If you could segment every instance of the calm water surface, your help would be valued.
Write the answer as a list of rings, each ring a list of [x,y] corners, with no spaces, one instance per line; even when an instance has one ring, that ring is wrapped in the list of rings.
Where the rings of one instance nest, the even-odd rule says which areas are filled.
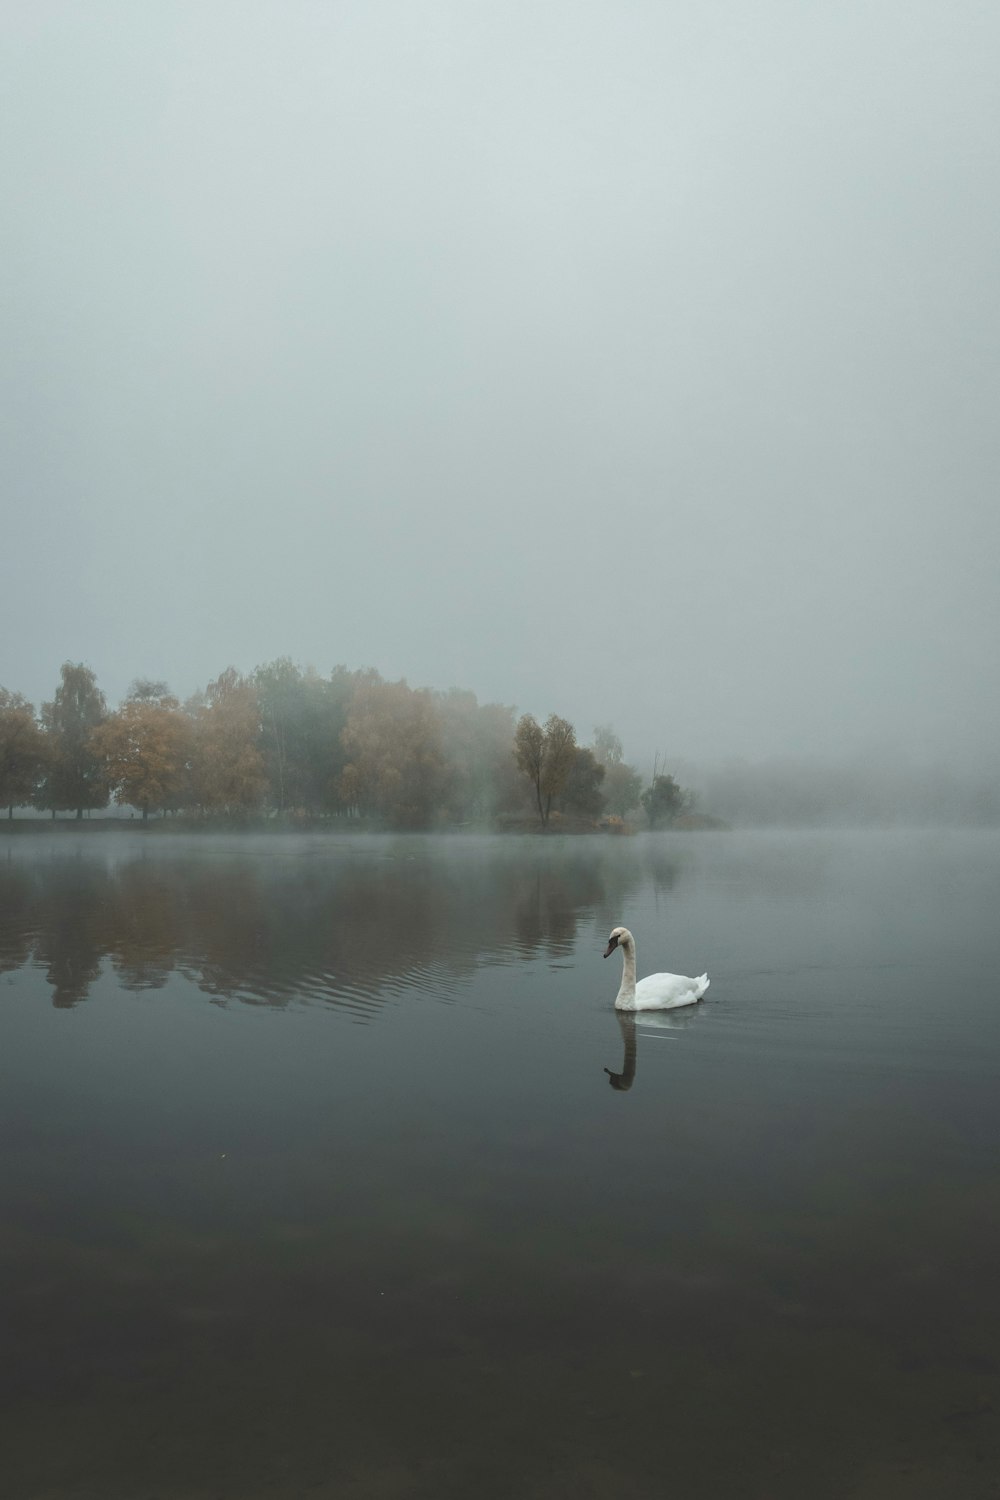
[[[994,834],[696,835],[616,840],[152,837],[129,833],[0,836],[0,1110],[2,1130],[0,1493],[14,1500],[383,1500],[463,1497],[883,1500],[1000,1497],[1000,841]],[[709,998],[693,1012],[621,1024],[612,1007],[621,960],[600,958],[609,928],[622,921],[637,933],[639,971],[711,972]]]

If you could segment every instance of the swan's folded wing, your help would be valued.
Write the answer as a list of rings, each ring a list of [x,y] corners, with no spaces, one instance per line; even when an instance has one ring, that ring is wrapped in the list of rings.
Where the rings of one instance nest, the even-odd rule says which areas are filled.
[[[633,1009],[670,1008],[697,1003],[708,986],[708,974],[695,978],[688,976],[665,973],[660,973],[644,977],[636,987]]]

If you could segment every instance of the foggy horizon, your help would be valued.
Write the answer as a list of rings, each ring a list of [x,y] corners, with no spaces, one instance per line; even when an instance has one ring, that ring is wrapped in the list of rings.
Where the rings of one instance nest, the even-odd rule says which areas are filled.
[[[232,665],[243,673],[283,656],[326,676],[337,663],[570,720],[585,744],[598,723],[614,724],[630,761],[709,766],[737,760],[905,761],[982,769],[994,761],[1000,725],[996,390],[999,101],[994,71],[1000,16],[963,3],[793,10],[783,4],[462,6],[455,3],[132,8],[99,0],[82,11],[61,3],[12,6],[6,20],[2,221],[8,259],[3,317],[5,579],[0,683],[36,704],[52,698],[64,660],[87,663],[112,706],[138,677],[161,678],[184,700]]]

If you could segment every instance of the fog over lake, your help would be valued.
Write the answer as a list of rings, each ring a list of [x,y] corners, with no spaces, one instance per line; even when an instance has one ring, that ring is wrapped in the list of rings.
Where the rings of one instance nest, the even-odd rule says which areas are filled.
[[[997,292],[1000,11],[965,1],[790,7],[779,0],[465,5],[456,0],[187,6],[16,0],[6,7],[0,222],[6,249],[0,369],[8,418],[0,462],[5,511],[0,683],[37,704],[51,697],[63,660],[87,662],[113,704],[137,676],[166,680],[182,700],[232,665],[242,672],[283,655],[325,674],[338,662],[571,720],[582,735],[611,720],[632,763],[667,757],[713,767],[735,757],[906,758],[921,766],[995,766],[998,725]]]
[[[58,833],[6,838],[0,856],[0,943],[4,1374],[0,1442],[4,1492],[28,1500],[350,1497],[745,1495],[753,1500],[992,1496],[1000,1459],[997,1279],[1000,847],[996,833],[673,834],[632,838],[198,837]],[[619,1018],[612,1007],[621,964],[601,957],[610,927],[624,921],[636,932],[640,970],[710,971],[707,999],[689,1011]]]

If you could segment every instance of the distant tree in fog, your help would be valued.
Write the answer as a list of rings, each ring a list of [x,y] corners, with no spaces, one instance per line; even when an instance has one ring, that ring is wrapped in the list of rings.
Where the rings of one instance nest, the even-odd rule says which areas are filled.
[[[82,818],[84,809],[102,809],[107,805],[109,792],[102,759],[93,748],[92,734],[107,717],[105,697],[97,687],[95,674],[83,665],[66,662],[61,669],[61,681],[52,701],[42,705],[41,721],[46,743],[45,769],[36,793],[37,806],[52,811],[75,808],[78,820]]]
[[[605,806],[605,799],[602,793],[602,785],[606,776],[605,766],[598,761],[593,751],[588,748],[576,747],[565,782],[559,796],[559,806],[562,811],[583,818],[595,820],[601,816]]]
[[[260,718],[260,745],[267,781],[267,801],[278,813],[294,808],[314,815],[338,806],[336,785],[347,761],[340,741],[357,675],[338,667],[328,681],[311,670],[304,673],[287,657],[257,668],[254,675]]]
[[[341,664],[334,668],[329,679],[322,679],[322,692],[311,699],[309,741],[309,757],[320,809],[327,812],[342,812],[344,806],[340,793],[340,779],[347,764],[347,753],[344,743],[344,734],[351,703],[358,684],[370,680],[371,672],[352,670]]]
[[[623,819],[640,804],[642,789],[642,777],[632,766],[621,763],[607,768],[603,789],[606,807],[608,812]]]
[[[678,784],[672,775],[654,773],[650,786],[643,792],[640,799],[651,829],[669,824],[689,808],[690,798]]]
[[[569,722],[554,714],[550,715],[543,729],[529,713],[519,719],[515,732],[514,756],[519,769],[532,785],[539,819],[543,828],[548,826],[553,799],[561,792],[567,781],[575,758],[576,747],[575,730]]]
[[[512,810],[520,805],[522,798],[521,784],[510,755],[510,745],[514,730],[514,708],[498,704],[480,705],[474,693],[458,689],[435,695],[435,705],[440,721],[446,768],[445,802],[448,818],[452,823],[484,822],[497,813]]]
[[[9,819],[13,817],[13,807],[29,803],[44,768],[46,748],[45,740],[35,719],[33,705],[20,695],[0,687],[0,806],[7,806]]]
[[[598,762],[608,770],[618,766],[623,762],[624,755],[622,742],[610,724],[604,724],[594,727],[594,753]]]
[[[272,805],[280,812],[288,806],[304,806],[307,799],[301,786],[304,759],[300,743],[304,702],[302,674],[288,657],[257,668],[254,674],[260,721],[260,746]]]
[[[622,742],[609,723],[594,727],[594,752],[597,759],[605,768],[606,773],[602,789],[606,808],[609,813],[623,819],[639,804],[642,787],[642,778],[634,768],[625,764]]]
[[[132,682],[127,695],[127,701],[144,702],[156,702],[172,698],[167,682],[161,680],[144,678],[137,678]]]

